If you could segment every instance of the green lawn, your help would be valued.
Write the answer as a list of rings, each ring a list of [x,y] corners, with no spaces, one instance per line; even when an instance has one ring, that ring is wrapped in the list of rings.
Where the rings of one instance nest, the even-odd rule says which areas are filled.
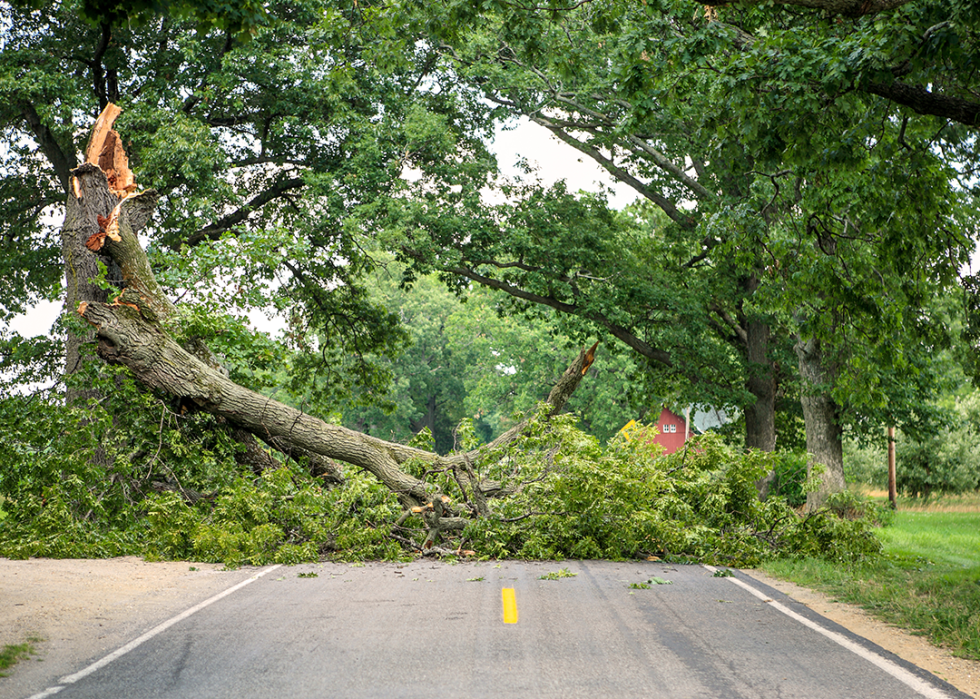
[[[858,604],[876,616],[896,625],[927,636],[934,643],[948,648],[961,657],[980,660],[980,507],[973,511],[945,511],[940,501],[927,511],[898,510],[892,525],[878,531],[886,552],[880,561],[846,565],[814,560],[782,560],[763,566],[767,573],[829,594],[842,601]]]

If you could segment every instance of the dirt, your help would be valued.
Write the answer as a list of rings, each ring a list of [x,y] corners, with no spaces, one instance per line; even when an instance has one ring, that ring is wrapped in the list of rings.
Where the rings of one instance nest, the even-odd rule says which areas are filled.
[[[18,664],[7,678],[0,678],[0,697],[25,696],[121,646],[140,633],[252,575],[253,569],[226,571],[220,565],[163,562],[149,563],[135,557],[101,560],[58,560],[40,559],[24,561],[0,560],[0,647],[36,638],[34,656]],[[752,577],[778,590],[824,616],[906,660],[937,675],[970,696],[980,699],[980,662],[957,658],[923,639],[879,621],[854,606],[837,602],[820,593],[768,577],[758,571],[745,571]]]

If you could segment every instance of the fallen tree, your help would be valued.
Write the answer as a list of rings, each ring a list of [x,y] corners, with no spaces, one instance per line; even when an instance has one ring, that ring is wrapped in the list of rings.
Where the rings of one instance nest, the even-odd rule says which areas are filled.
[[[443,456],[421,446],[397,444],[329,423],[235,383],[200,338],[192,334],[160,286],[136,235],[152,213],[157,195],[119,184],[122,161],[97,158],[71,171],[64,239],[71,254],[66,268],[100,270],[70,293],[104,363],[89,363],[90,367],[119,366],[92,387],[96,399],[77,401],[0,398],[0,419],[15,423],[0,449],[5,468],[0,481],[0,556],[88,557],[137,554],[158,558],[222,561],[228,565],[301,562],[325,558],[401,558],[414,555],[469,555],[532,558],[652,558],[749,566],[782,555],[820,555],[843,561],[879,551],[866,519],[844,519],[827,510],[800,516],[779,497],[760,502],[754,484],[765,473],[806,462],[801,455],[735,451],[710,434],[689,449],[664,457],[648,438],[616,438],[607,447],[575,427],[576,416],[561,411],[593,363],[598,343],[578,353],[539,408],[489,444],[478,446],[466,421],[457,429],[458,452]],[[324,478],[323,465],[336,461],[352,466],[340,477],[338,468]],[[237,454],[248,449],[264,454],[244,468]],[[110,124],[107,150],[120,155]],[[165,423],[191,424],[190,430],[164,430]]]
[[[143,384],[221,418],[287,455],[318,456],[348,464],[370,473],[398,497],[408,513],[423,514],[429,528],[424,547],[430,550],[440,531],[465,527],[464,513],[487,516],[486,496],[501,492],[499,483],[479,481],[471,467],[485,452],[500,450],[519,437],[527,422],[515,426],[488,445],[472,451],[444,457],[432,452],[382,440],[320,419],[241,386],[230,379],[206,346],[194,337],[182,345],[172,335],[168,325],[175,317],[175,309],[158,283],[137,236],[150,217],[158,195],[151,191],[138,193],[117,134],[111,128],[120,109],[110,103],[96,124],[87,162],[72,171],[64,238],[72,253],[80,256],[89,251],[118,273],[119,291],[110,298],[79,301],[76,312],[95,329],[98,356],[107,362],[126,367]],[[554,386],[545,402],[544,418],[560,412],[594,360],[598,343],[581,351]],[[461,507],[448,505],[449,497],[402,468],[408,462],[451,470],[463,499]]]

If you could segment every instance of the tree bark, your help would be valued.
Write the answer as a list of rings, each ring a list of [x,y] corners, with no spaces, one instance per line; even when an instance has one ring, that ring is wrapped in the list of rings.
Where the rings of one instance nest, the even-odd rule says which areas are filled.
[[[745,447],[751,449],[757,449],[767,452],[773,452],[776,446],[775,411],[776,382],[774,369],[768,355],[769,325],[759,320],[751,320],[746,325],[746,339],[748,378],[746,387],[755,398],[755,402],[745,408]],[[775,477],[775,472],[771,471],[756,483],[760,499],[766,499]]]
[[[980,102],[944,94],[921,87],[895,81],[891,83],[868,83],[865,89],[871,93],[912,109],[919,114],[936,116],[958,122],[969,127],[980,127]]]
[[[749,375],[747,382],[747,389],[756,399],[755,403],[745,408],[746,424],[746,447],[771,452],[775,450],[776,442],[775,424],[774,420],[776,387],[773,366],[767,355],[768,350],[769,326],[761,321],[750,321],[747,325],[747,359]]]
[[[83,302],[106,302],[109,292],[92,282],[99,277],[99,256],[86,246],[86,242],[99,234],[99,219],[108,219],[118,200],[109,190],[105,174],[96,166],[85,165],[71,171],[65,218],[61,237],[66,289],[66,308],[74,308]],[[72,374],[80,369],[83,359],[82,346],[94,342],[94,332],[77,333],[69,331],[66,341],[66,355],[65,374]],[[68,395],[69,401],[87,397],[92,391],[72,391]]]
[[[833,367],[827,365],[818,341],[812,339],[807,341],[799,340],[794,347],[798,357],[803,389],[801,400],[805,424],[807,450],[810,456],[808,463],[808,477],[814,477],[819,465],[824,468],[816,477],[819,486],[807,495],[807,510],[812,511],[821,507],[830,494],[844,490],[845,484],[843,465],[842,430],[839,421],[839,407],[827,391],[833,376]]]

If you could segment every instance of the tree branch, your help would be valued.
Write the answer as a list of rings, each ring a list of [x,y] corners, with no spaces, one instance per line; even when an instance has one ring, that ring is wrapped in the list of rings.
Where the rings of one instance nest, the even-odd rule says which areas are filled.
[[[303,187],[305,183],[302,178],[297,177],[279,181],[247,202],[244,206],[193,234],[181,242],[191,246],[196,245],[208,239],[217,240],[226,232],[231,230],[237,225],[243,222],[255,211],[292,190]]]
[[[775,4],[796,6],[820,10],[835,14],[851,17],[858,17],[893,10],[908,3],[913,0],[774,0]],[[701,4],[711,7],[715,7],[730,4],[754,5],[761,4],[762,0],[739,0],[733,3],[728,0],[704,0]]]
[[[637,192],[657,205],[666,215],[683,228],[692,230],[697,224],[693,218],[683,213],[671,202],[620,167],[594,147],[577,139],[549,119],[539,115],[528,115],[531,120],[546,128],[561,140],[587,155],[594,160],[617,179],[633,187]]]
[[[644,356],[668,368],[672,368],[674,364],[670,353],[655,348],[639,338],[623,327],[598,314],[585,311],[574,305],[559,301],[556,299],[529,292],[506,282],[482,275],[474,270],[464,267],[447,267],[444,271],[470,279],[482,285],[502,291],[517,298],[553,308],[563,313],[588,319],[607,329],[611,334]]]
[[[67,153],[62,149],[50,128],[43,124],[38,113],[31,102],[24,102],[21,106],[21,113],[28,124],[42,151],[52,166],[62,186],[64,192],[68,194],[70,183],[70,173],[77,163],[72,152]]]
[[[941,94],[919,87],[895,81],[889,84],[881,83],[870,83],[864,88],[869,92],[910,108],[918,114],[936,116],[974,127],[980,126],[980,103],[956,97]]]

